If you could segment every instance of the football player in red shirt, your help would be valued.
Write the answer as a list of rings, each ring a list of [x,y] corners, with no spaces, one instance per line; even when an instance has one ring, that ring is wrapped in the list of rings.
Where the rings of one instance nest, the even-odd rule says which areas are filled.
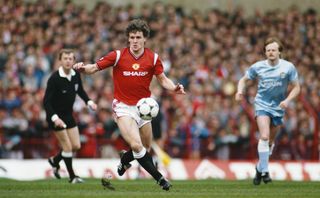
[[[109,67],[113,67],[114,98],[113,105],[113,109],[116,121],[120,129],[122,136],[132,149],[121,155],[121,161],[118,167],[118,175],[123,175],[127,169],[131,166],[130,162],[136,159],[145,170],[150,173],[160,186],[165,190],[169,190],[171,185],[155,167],[151,156],[148,151],[151,145],[152,139],[152,132],[151,121],[142,120],[139,115],[135,106],[138,101],[142,98],[150,97],[151,93],[149,87],[154,74],[161,86],[178,94],[185,94],[183,85],[179,84],[175,85],[163,72],[163,65],[157,54],[145,47],[145,43],[149,35],[150,30],[146,22],[139,19],[135,19],[129,23],[126,29],[126,35],[128,38],[129,47],[113,51],[101,58],[94,64],[85,64],[81,62],[75,64],[73,68],[81,72],[88,74],[92,74],[96,72]]]

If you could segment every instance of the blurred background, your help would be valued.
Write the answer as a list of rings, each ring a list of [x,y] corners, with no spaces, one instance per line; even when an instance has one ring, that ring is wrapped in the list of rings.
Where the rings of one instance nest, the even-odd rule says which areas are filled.
[[[231,160],[256,160],[257,131],[252,106],[256,90],[255,83],[247,84],[246,99],[241,105],[235,102],[234,97],[237,82],[252,63],[264,58],[262,48],[264,40],[270,36],[278,36],[285,46],[284,58],[294,63],[298,71],[302,90],[296,101],[292,102],[285,116],[285,122],[277,137],[275,151],[271,159],[276,160],[319,160],[320,72],[320,22],[319,17],[320,1],[280,0],[259,1],[247,0],[152,1],[142,0],[131,1],[39,0],[30,1],[16,0],[0,0],[0,158],[19,159],[28,159],[47,158],[57,152],[59,148],[55,138],[47,126],[42,102],[48,76],[58,68],[57,53],[61,48],[72,48],[76,50],[76,60],[88,63],[93,63],[112,50],[121,48],[126,46],[125,28],[130,20],[138,17],[147,21],[151,28],[151,36],[146,45],[159,54],[164,64],[166,75],[177,83],[183,84],[187,92],[187,96],[177,96],[165,91],[156,82],[152,83],[151,90],[161,107],[161,112],[153,122],[155,142],[173,158]],[[99,105],[98,112],[89,111],[81,99],[77,98],[74,108],[75,116],[79,125],[82,147],[80,151],[76,154],[77,158],[117,158],[119,150],[127,148],[112,118],[111,104],[113,97],[113,88],[110,70],[106,70],[90,76],[82,76],[85,88],[91,98]]]

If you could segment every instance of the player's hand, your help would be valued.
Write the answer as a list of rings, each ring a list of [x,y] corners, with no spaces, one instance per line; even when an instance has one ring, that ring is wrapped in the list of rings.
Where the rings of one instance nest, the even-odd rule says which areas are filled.
[[[287,100],[283,100],[285,101],[280,102],[279,107],[283,109],[284,109],[288,108],[289,102]]]
[[[91,110],[96,111],[97,109],[97,104],[91,100],[89,101],[88,102],[88,106]]]
[[[184,90],[184,86],[183,85],[178,83],[175,89],[173,90],[178,94],[186,94]]]
[[[243,94],[241,92],[237,92],[235,96],[235,100],[239,102],[242,101],[243,97]]]
[[[65,123],[59,118],[55,120],[54,123],[56,127],[62,128],[66,128],[67,127]]]
[[[77,63],[73,65],[73,69],[74,69],[79,72],[83,72],[85,69],[85,67],[83,66],[85,66],[83,62],[78,62],[80,63]]]

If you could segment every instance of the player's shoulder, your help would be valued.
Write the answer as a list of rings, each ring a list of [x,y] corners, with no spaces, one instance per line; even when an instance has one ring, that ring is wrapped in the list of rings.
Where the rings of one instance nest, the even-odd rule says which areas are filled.
[[[49,78],[49,80],[52,79],[50,80],[58,79],[60,77],[59,72],[60,71],[56,70],[52,72]]]
[[[108,52],[108,54],[101,58],[101,59],[107,56],[116,56],[118,52],[119,53],[122,55],[129,52],[128,49],[129,48],[122,48],[120,49],[115,49]]]
[[[148,48],[143,49],[146,50],[144,52],[146,56],[154,57],[155,54],[158,54],[152,50]]]
[[[295,69],[295,65],[291,62],[287,60],[283,59],[280,59],[281,63],[281,66],[284,67],[288,68],[289,69]]]
[[[254,68],[259,68],[263,66],[267,66],[267,61],[265,60],[262,60],[258,61],[252,64],[251,67]]]
[[[60,78],[58,70],[56,70],[52,72],[47,81],[47,83],[53,84],[52,83],[54,84],[58,82],[59,80],[59,76]]]
[[[294,66],[294,64],[293,63],[289,61],[284,59],[280,59],[282,65],[283,64],[289,66]]]

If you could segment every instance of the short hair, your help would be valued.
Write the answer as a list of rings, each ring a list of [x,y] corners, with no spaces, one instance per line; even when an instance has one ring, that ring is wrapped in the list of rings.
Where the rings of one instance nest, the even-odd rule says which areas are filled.
[[[69,54],[73,53],[74,56],[73,56],[75,60],[75,54],[74,50],[65,48],[64,48],[60,50],[58,56],[59,60],[61,60],[63,54]]]
[[[278,47],[279,52],[282,52],[283,50],[283,45],[278,38],[274,37],[270,37],[268,38],[267,38],[264,44],[263,52],[267,51],[266,50],[266,46],[274,42],[278,44],[279,48]]]
[[[148,38],[150,33],[150,29],[146,22],[146,21],[139,19],[135,19],[131,21],[130,21],[126,29],[126,36],[129,37],[129,33],[134,33],[140,31],[142,32],[144,37]]]

